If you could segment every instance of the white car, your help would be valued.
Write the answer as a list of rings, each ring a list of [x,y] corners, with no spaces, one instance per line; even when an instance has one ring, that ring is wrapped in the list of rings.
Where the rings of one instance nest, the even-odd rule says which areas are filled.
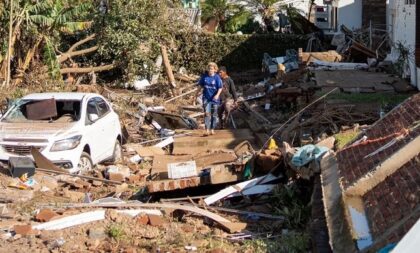
[[[10,157],[20,157],[24,156],[31,157],[31,148],[36,148],[47,158],[58,166],[67,170],[71,173],[85,172],[91,170],[97,163],[107,160],[118,160],[122,158],[121,144],[122,140],[121,128],[119,118],[110,105],[102,96],[90,93],[39,93],[28,95],[17,101],[0,119],[0,162],[7,162]],[[44,117],[52,112],[56,112],[50,116]]]

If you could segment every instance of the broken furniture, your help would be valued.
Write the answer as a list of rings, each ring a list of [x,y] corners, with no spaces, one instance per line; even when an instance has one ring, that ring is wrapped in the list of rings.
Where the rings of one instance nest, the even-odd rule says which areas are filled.
[[[152,122],[152,120],[156,121],[162,128],[173,129],[194,129],[198,128],[198,126],[195,120],[189,117],[174,114],[158,111],[148,110],[148,114],[145,118],[150,122]]]
[[[151,173],[152,180],[147,182],[146,186],[149,193],[169,191],[194,187],[211,184],[212,185],[240,181],[250,174],[252,169],[252,165],[247,163],[253,158],[254,152],[249,142],[242,142],[233,150],[222,150],[192,154],[176,155],[154,155]]]
[[[13,177],[20,177],[25,174],[26,174],[27,177],[32,177],[35,173],[35,166],[33,161],[28,157],[10,157],[9,162],[9,168],[10,172]]]

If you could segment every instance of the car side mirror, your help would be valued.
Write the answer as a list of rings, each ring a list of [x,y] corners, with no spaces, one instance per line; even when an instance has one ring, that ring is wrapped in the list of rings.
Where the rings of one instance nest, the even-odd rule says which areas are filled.
[[[93,114],[88,114],[88,117],[91,122],[94,122],[99,119],[99,116],[96,114],[91,113]]]

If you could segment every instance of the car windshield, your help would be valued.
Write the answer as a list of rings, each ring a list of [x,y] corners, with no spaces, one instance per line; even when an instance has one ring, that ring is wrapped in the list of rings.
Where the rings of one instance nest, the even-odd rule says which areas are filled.
[[[2,121],[7,122],[14,122],[18,123],[22,122],[43,121],[51,123],[59,123],[74,122],[80,120],[81,105],[81,101],[77,100],[62,100],[49,99],[45,100],[20,100],[16,102],[6,114]]]

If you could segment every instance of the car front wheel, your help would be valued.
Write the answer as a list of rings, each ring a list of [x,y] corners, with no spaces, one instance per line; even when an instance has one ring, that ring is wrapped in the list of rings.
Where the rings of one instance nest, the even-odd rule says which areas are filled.
[[[93,168],[93,164],[91,158],[89,154],[85,152],[83,152],[81,156],[78,164],[79,172],[80,173],[85,173],[92,170]]]
[[[114,149],[113,155],[111,159],[111,160],[113,163],[117,163],[121,162],[123,158],[122,151],[122,147],[119,141],[117,140],[115,144]]]

